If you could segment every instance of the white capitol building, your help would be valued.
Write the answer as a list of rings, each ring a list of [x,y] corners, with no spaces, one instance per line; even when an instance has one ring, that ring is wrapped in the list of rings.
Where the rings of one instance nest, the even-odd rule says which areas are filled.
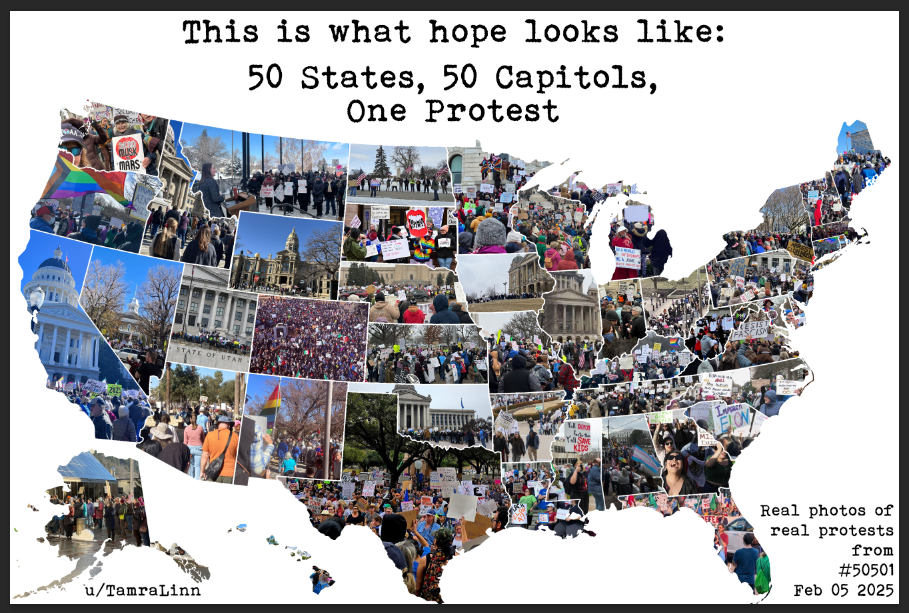
[[[63,253],[58,245],[52,257],[42,262],[32,276],[32,280],[22,288],[27,301],[32,293],[40,289],[44,294],[44,302],[37,316],[37,323],[35,331],[38,335],[37,348],[40,360],[51,380],[55,381],[62,378],[66,382],[84,382],[90,379],[97,379],[99,372],[100,333],[86,315],[78,307],[79,295],[75,288],[75,282],[68,264],[62,257]]]

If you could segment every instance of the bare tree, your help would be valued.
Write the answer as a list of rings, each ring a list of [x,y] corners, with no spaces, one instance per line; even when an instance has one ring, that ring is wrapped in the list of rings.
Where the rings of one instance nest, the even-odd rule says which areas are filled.
[[[402,146],[404,147],[395,146],[391,156],[391,161],[396,168],[399,168],[403,171],[409,167],[413,166],[415,170],[420,166],[421,158],[419,148],[415,146]]]
[[[304,261],[311,264],[321,273],[330,277],[337,277],[340,266],[341,237],[340,228],[335,228],[333,224],[327,224],[328,228],[315,230],[310,234],[306,241]]]
[[[226,145],[220,137],[216,136],[210,136],[207,129],[203,129],[202,132],[190,141],[189,146],[183,147],[183,152],[189,160],[194,170],[201,171],[203,163],[211,163],[218,167],[222,164],[229,161],[229,154]]]
[[[436,345],[442,343],[442,329],[438,326],[424,326],[423,334],[422,335],[424,343],[428,345]]]
[[[139,325],[142,333],[159,347],[163,347],[170,334],[181,278],[181,269],[176,267],[160,265],[149,269],[145,280],[138,288],[138,297],[140,304],[139,317]]]
[[[380,345],[384,345],[390,347],[398,343],[399,340],[406,340],[410,334],[412,326],[408,326],[396,324],[377,323],[369,326],[369,345],[374,347]]]
[[[118,260],[116,264],[106,265],[96,259],[91,262],[84,281],[80,302],[87,315],[99,330],[107,337],[114,334],[119,329],[129,286],[123,279],[126,272],[124,264]]]
[[[794,185],[786,188],[777,189],[770,195],[761,210],[765,219],[757,229],[763,231],[772,232],[782,229],[793,232],[797,231],[799,227],[808,223],[808,214],[804,207],[801,192],[798,186]]]
[[[524,312],[515,313],[510,320],[503,325],[501,331],[509,335],[518,340],[525,339],[531,339],[535,336],[539,337],[545,347],[549,344],[549,337],[540,326],[537,320],[537,315],[533,312],[528,311]]]

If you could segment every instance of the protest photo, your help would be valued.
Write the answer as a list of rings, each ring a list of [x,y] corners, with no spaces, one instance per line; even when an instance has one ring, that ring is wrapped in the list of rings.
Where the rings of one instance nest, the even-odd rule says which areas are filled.
[[[130,372],[144,392],[148,392],[150,378],[161,376],[181,286],[182,266],[176,262],[162,262],[139,255],[101,249],[93,251],[81,294],[80,303],[88,317]]]
[[[180,213],[177,209],[159,209],[152,212],[146,224],[139,253],[147,257],[176,261],[213,268],[230,269],[231,259],[235,248],[237,221],[236,217],[228,218],[203,218],[184,211]]]
[[[576,201],[584,205],[588,213],[592,211],[593,207],[598,203],[603,202],[608,198],[613,197],[627,196],[635,194],[646,194],[646,191],[640,191],[636,183],[628,184],[624,181],[620,181],[613,183],[608,183],[599,188],[591,188],[584,181],[578,179],[578,173],[573,173],[562,183],[549,189],[546,193],[547,197]]]
[[[609,502],[608,506],[614,505],[621,509],[621,497],[636,494],[653,494],[663,492],[663,480],[661,476],[661,465],[653,445],[653,437],[648,422],[648,415],[620,415],[602,418],[601,423],[601,434],[603,494]]]
[[[799,262],[786,250],[767,252],[762,254],[720,261],[714,260],[706,266],[710,285],[713,307],[739,304],[786,294],[792,291],[796,283],[797,272],[796,268]]]
[[[354,262],[380,262],[392,264],[421,264],[433,269],[439,268],[453,270],[457,269],[458,237],[458,224],[451,207],[410,205],[404,206],[351,204],[344,219],[341,253],[344,260]]]
[[[644,290],[644,298],[643,305],[647,320],[646,329],[663,336],[687,336],[693,323],[707,311],[710,305],[708,298],[709,293],[708,280],[705,267],[701,267],[684,280],[673,282],[655,277],[643,282]]]
[[[566,399],[570,399],[573,392],[581,384],[570,362],[577,364],[582,358],[586,361],[592,361],[596,346],[590,343],[586,348],[565,343],[566,353],[560,354],[561,345],[551,342],[549,335],[540,327],[536,312],[514,313],[478,313],[473,316],[484,332],[490,350],[489,393],[523,393],[545,391],[564,390]]]
[[[852,201],[848,199],[846,207],[838,191],[834,176],[837,171],[835,170],[826,172],[824,178],[805,182],[798,185],[800,204],[806,215],[810,216],[812,226],[820,226],[828,223],[849,221],[849,207]],[[851,183],[851,173],[849,179]]]
[[[367,382],[419,384],[487,384],[487,345],[475,325],[405,325],[375,321],[369,324],[367,357]],[[435,312],[434,316],[452,311],[445,309]]]
[[[260,296],[256,316],[250,367],[252,373],[311,379],[342,381],[361,381],[365,378],[364,360],[366,348],[367,305],[347,302],[334,302],[310,299],[272,296]]]
[[[534,189],[509,198],[507,205],[484,199],[482,193],[475,199],[466,194],[456,194],[457,206],[459,254],[535,254],[539,260],[539,266],[548,271],[590,268],[587,252],[591,235],[591,224],[588,224],[583,205],[573,204]]]
[[[343,262],[340,268],[340,280],[339,299],[355,302],[367,302],[370,306],[370,321],[380,321],[384,323],[421,324],[428,321],[435,312],[433,304],[437,295],[448,299],[449,309],[456,313],[460,323],[472,323],[472,319],[457,298],[460,287],[457,275],[450,271],[434,271],[422,265]]]
[[[538,171],[552,164],[547,161],[525,161],[514,154],[504,153],[494,153],[483,151],[478,140],[474,147],[455,146],[447,148],[448,160],[451,171],[454,194],[462,194],[475,201],[478,199],[507,204],[511,203],[519,191],[524,188]]]
[[[798,185],[775,190],[768,198],[765,204],[760,210],[763,216],[763,221],[756,229],[749,231],[729,232],[722,237],[727,246],[717,255],[716,260],[721,261],[762,254],[780,250],[789,250],[797,257],[811,246],[811,230],[808,215],[802,203],[802,198]]]
[[[61,484],[45,491],[41,512],[50,518],[44,528],[44,537],[57,554],[79,564],[92,563],[97,556],[105,556],[129,546],[152,547],[146,510],[140,462],[133,459],[109,456],[94,450],[79,452],[56,470]],[[179,564],[192,564],[194,580],[209,569],[195,565],[191,557],[175,544],[169,549],[160,549]]]
[[[197,480],[231,482],[236,454],[236,447],[247,382],[245,373],[167,363],[163,375],[149,391],[149,405],[139,404],[138,408],[129,406],[128,419],[134,423],[125,425],[130,430],[134,427],[139,440],[138,448]],[[115,435],[118,427],[114,421]]]
[[[428,201],[440,202],[440,206],[454,202],[451,193],[451,174],[448,167],[446,149],[442,147],[372,145],[354,143],[350,145],[350,170],[347,176],[349,193],[347,198],[350,203],[360,203],[386,205],[410,205]]]
[[[151,204],[162,190],[162,180],[155,175],[133,171],[105,171],[93,169],[90,165],[80,166],[80,159],[86,157],[84,153],[74,155],[71,151],[82,151],[82,145],[72,140],[80,138],[81,130],[63,123],[61,146],[53,170],[37,203],[32,207],[29,227],[35,230],[66,237],[70,239],[137,254],[142,244],[144,228],[149,217]]]
[[[344,215],[349,145],[345,143],[256,134],[184,122],[177,132],[179,147],[175,147],[169,160],[177,183],[175,190],[177,207],[203,219],[236,216],[243,211],[302,218],[342,219]]]
[[[330,381],[316,381],[260,375],[250,375],[240,431],[237,472],[243,475],[235,482],[245,486],[250,478],[275,479],[279,477],[339,480],[341,476],[344,450],[344,430],[348,389],[348,384]]]
[[[702,360],[698,368],[698,373],[725,371],[748,367],[752,365],[782,361],[799,356],[799,351],[791,346],[789,337],[790,331],[785,325],[777,325],[772,321],[776,313],[768,298],[761,309],[751,311],[740,309],[731,315],[711,316],[698,322],[698,327],[693,330],[693,334],[686,342],[692,352]]]
[[[107,395],[109,382],[118,397],[124,392],[130,392],[145,401],[145,394],[139,391],[137,383],[98,330],[80,303],[80,296],[86,279],[92,248],[83,243],[36,231],[30,231],[28,249],[17,260],[24,274],[19,288],[31,317],[31,329],[37,337],[34,347],[47,374],[46,386],[66,394],[71,403],[85,399],[85,408],[95,395]]]
[[[669,411],[678,419],[684,418],[684,408],[698,401],[697,377],[676,377],[668,379],[659,379],[603,385],[592,393],[593,397],[589,402],[588,416],[593,417],[601,417],[622,416]]]
[[[556,486],[556,474],[550,462],[503,462],[502,467],[503,485],[512,505],[524,504],[528,511],[540,510],[548,511],[548,502],[568,500],[564,489]]]
[[[210,367],[220,367],[243,372],[248,371],[256,308],[257,294],[239,292],[228,289],[229,271],[189,265],[184,265],[173,325],[167,349],[167,362]]]
[[[602,420],[569,420],[563,423],[560,432],[553,440],[551,450],[553,468],[566,491],[567,498],[576,501],[584,516],[592,506],[598,510],[605,510],[605,501],[603,496],[602,481],[601,436],[600,428]]]
[[[826,187],[833,186],[840,200],[840,207],[827,209],[822,204],[819,218],[816,201],[806,200],[805,207],[813,215],[816,226],[833,221],[848,219],[849,211],[854,199],[858,197],[864,189],[873,184],[890,164],[890,158],[874,147],[869,132],[862,122],[856,122],[852,126],[859,129],[847,130],[845,125],[838,138],[837,157],[830,171],[825,173]]]
[[[502,254],[485,257],[463,256],[459,261],[460,271],[464,280],[462,284],[471,312],[497,312],[540,311],[544,304],[543,296],[556,287],[554,276],[540,267],[538,256],[531,254]]]
[[[284,220],[259,213],[241,212],[237,228],[236,239],[231,248],[230,286],[235,289],[263,294],[336,300],[338,291],[337,282],[340,260],[340,223],[325,220],[303,219]]]
[[[568,407],[564,401],[562,392],[545,392],[539,393],[489,395],[490,400],[493,404],[493,435],[492,448],[496,453],[501,454],[503,462],[510,460],[514,462],[526,461],[551,460],[550,446],[559,427],[568,416]]]
[[[486,388],[481,386],[464,387],[458,394],[434,394],[431,387],[423,385],[366,383],[368,384],[352,384],[351,391],[394,394],[398,397],[397,431],[399,435],[421,442],[428,442],[438,446],[464,448],[476,446],[489,448],[492,440],[492,415]]]
[[[661,276],[668,259],[672,257],[673,251],[668,235],[664,229],[656,230],[652,236],[648,236],[653,230],[655,221],[650,206],[637,203],[633,200],[627,200],[622,212],[611,220],[608,238],[616,263],[612,281],[657,276]]]

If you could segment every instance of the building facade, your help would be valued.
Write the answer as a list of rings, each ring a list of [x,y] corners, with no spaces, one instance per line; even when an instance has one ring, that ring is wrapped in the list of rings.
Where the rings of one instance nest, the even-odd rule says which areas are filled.
[[[592,284],[586,292],[582,290],[585,280],[584,274],[576,271],[560,271],[551,273],[555,281],[554,290],[545,296],[542,328],[559,343],[564,340],[591,341],[598,339],[602,332],[596,286]]]
[[[524,293],[541,293],[549,291],[553,288],[554,282],[552,278],[539,264],[539,258],[535,253],[514,258],[509,268],[509,293],[515,294]]]
[[[71,271],[58,245],[51,257],[41,263],[23,289],[24,297],[28,300],[32,292],[39,288],[44,292],[45,300],[37,316],[38,352],[41,363],[52,381],[77,382],[83,383],[90,379],[98,380],[101,335],[89,318],[78,307],[79,297]]]
[[[399,264],[383,266],[368,266],[379,274],[382,283],[386,285],[396,285],[400,284],[425,286],[430,285],[435,285],[441,273],[444,285],[449,270],[434,270],[422,264]],[[346,262],[340,266],[340,286],[346,286],[350,267]]]
[[[194,171],[184,159],[177,155],[174,132],[169,123],[159,170],[159,177],[163,182],[163,187],[152,202],[149,208],[157,208],[162,207],[171,208],[175,203],[180,211],[186,210],[198,216],[205,217],[207,212],[200,196],[198,200],[192,193],[191,187],[194,176]]]
[[[264,286],[280,290],[303,289],[310,290],[313,297],[331,298],[332,278],[314,264],[304,261],[299,252],[299,238],[294,228],[286,239],[285,248],[274,255],[270,254],[263,258],[259,253],[251,256],[238,253],[233,256],[230,279],[230,287],[245,289],[253,289]]]
[[[195,335],[204,332],[213,332],[248,345],[252,339],[257,303],[255,294],[248,294],[229,289],[228,284],[230,274],[227,270],[202,267],[195,267],[191,274],[184,274],[177,303],[173,328],[174,332],[182,332],[188,335]]]
[[[448,147],[448,162],[452,177],[452,184],[469,185],[480,185],[483,181],[481,164],[484,158],[488,157],[490,153],[483,151],[479,140],[474,147]],[[532,162],[525,162],[525,171],[530,175],[550,165],[548,161],[533,160]],[[501,157],[504,163],[510,163],[513,157],[506,153],[498,153],[496,157]],[[504,179],[503,172],[502,184],[512,183]],[[488,182],[493,180],[488,177]]]
[[[393,388],[392,393],[398,395],[398,429],[429,429],[435,427],[442,429],[458,429],[475,419],[475,411],[468,409],[430,409],[432,397],[419,394],[413,385],[399,384]]]

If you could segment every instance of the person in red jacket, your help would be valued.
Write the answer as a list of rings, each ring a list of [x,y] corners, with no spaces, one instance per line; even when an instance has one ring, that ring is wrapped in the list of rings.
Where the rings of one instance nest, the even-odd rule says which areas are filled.
[[[555,270],[577,270],[578,268],[577,264],[575,261],[574,252],[570,249],[568,249],[565,254],[561,256],[561,260]]]
[[[411,303],[405,311],[403,315],[403,320],[405,324],[423,324],[426,315],[423,312],[415,303]]]

